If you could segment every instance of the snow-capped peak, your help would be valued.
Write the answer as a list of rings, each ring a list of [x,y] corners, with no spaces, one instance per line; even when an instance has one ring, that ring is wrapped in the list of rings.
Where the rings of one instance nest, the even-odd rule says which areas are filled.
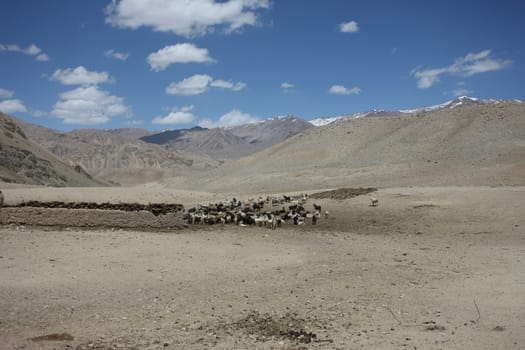
[[[426,113],[446,109],[452,109],[465,106],[488,104],[497,104],[505,102],[512,102],[523,103],[523,101],[515,99],[516,100],[481,99],[474,97],[464,96],[460,96],[452,100],[436,105],[428,106],[412,109],[407,109],[391,112],[379,109],[375,109],[367,112],[361,112],[345,115],[330,117],[322,117],[309,120],[310,123],[315,126],[322,126],[338,122],[342,120],[386,115],[405,114]]]
[[[309,124],[310,123],[315,126],[322,126],[338,122],[343,120],[352,119],[356,119],[371,116],[378,115],[386,112],[385,110],[379,109],[374,109],[374,110],[363,112],[358,112],[350,114],[330,117],[322,117],[309,120]]]
[[[474,97],[461,96],[452,100],[436,105],[423,107],[421,108],[400,110],[399,112],[408,114],[417,113],[424,113],[442,109],[450,108],[450,109],[458,107],[477,104],[481,104],[485,103],[484,101]]]

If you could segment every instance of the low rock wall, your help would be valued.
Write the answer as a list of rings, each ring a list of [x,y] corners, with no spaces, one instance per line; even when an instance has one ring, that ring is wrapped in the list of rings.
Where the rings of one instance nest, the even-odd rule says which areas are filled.
[[[167,230],[176,229],[180,229],[183,227],[182,212],[172,212],[164,214],[156,215],[149,211],[142,210],[138,211],[104,210],[96,209],[76,209],[54,208],[26,207],[4,207],[0,209],[0,224],[9,225],[9,224],[35,226],[71,227],[82,228],[113,228]]]

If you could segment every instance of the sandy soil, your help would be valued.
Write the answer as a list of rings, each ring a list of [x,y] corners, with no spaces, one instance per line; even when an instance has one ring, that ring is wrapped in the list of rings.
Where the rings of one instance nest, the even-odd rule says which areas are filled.
[[[370,207],[366,195],[345,200],[315,200],[331,213],[316,226],[287,227],[274,231],[265,228],[217,227],[196,227],[171,233],[160,233],[120,230],[47,230],[16,226],[0,226],[0,349],[106,349],[125,348],[148,349],[314,349],[525,349],[525,277],[523,266],[525,251],[525,187],[455,187],[427,188],[383,188],[373,194],[379,199],[379,207]],[[97,190],[8,189],[3,191],[9,204],[29,197],[36,200],[73,200],[80,195],[85,200],[97,199]],[[151,188],[137,189],[143,201],[157,202],[161,197],[187,204],[225,196],[205,193],[163,193]],[[98,200],[124,200],[137,192],[104,188],[106,196]]]

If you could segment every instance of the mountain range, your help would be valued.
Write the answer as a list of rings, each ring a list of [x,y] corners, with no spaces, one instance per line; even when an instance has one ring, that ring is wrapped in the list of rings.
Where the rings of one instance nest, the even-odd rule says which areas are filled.
[[[512,118],[520,113],[508,106],[523,106],[522,101],[484,100],[466,97],[461,97],[438,105],[398,111],[375,110],[341,116],[319,118],[309,121],[293,116],[271,118],[255,123],[237,126],[208,129],[200,127],[159,132],[131,128],[106,130],[84,129],[62,132],[3,116],[4,124],[14,129],[17,140],[32,144],[24,146],[35,154],[43,154],[54,159],[51,163],[76,169],[75,176],[85,172],[85,177],[93,176],[110,183],[135,184],[171,178],[183,179],[188,177],[194,180],[196,174],[205,178],[210,169],[228,169],[243,173],[251,169],[260,169],[260,174],[274,168],[267,176],[271,178],[284,170],[275,165],[282,163],[289,169],[306,169],[312,165],[335,169],[337,164],[342,169],[347,167],[346,162],[339,163],[340,157],[346,158],[352,167],[364,167],[403,162],[420,153],[430,161],[438,154],[443,153],[440,158],[454,159],[456,148],[472,148],[449,139],[445,134],[432,151],[424,144],[415,148],[423,134],[430,140],[435,133],[439,134],[444,127],[459,128],[449,136],[463,133],[462,122],[469,126],[480,118],[468,114],[474,109],[481,115],[501,115],[501,109],[511,111]],[[4,169],[4,181],[12,181],[49,184],[56,186],[75,184],[99,184],[94,179],[57,180],[60,176],[44,175],[55,180],[40,182],[28,178],[40,176],[20,176],[25,170],[16,166],[10,172]],[[507,122],[478,124],[481,131],[489,127],[495,130]],[[9,139],[4,137],[0,143],[5,158],[7,149],[12,146]],[[405,131],[406,135],[398,139],[393,138],[399,128]],[[487,144],[477,144],[479,136],[473,143],[479,151],[485,149]],[[251,159],[257,159],[254,164],[235,167]],[[340,133],[348,124],[352,126],[341,139]],[[1,165],[13,163],[10,159],[3,159]],[[504,142],[491,139],[490,145]],[[310,140],[311,144],[302,145],[303,140]],[[20,158],[11,152],[9,157]],[[412,161],[421,162],[420,156]],[[385,130],[384,136],[378,130]],[[336,156],[332,163],[326,163]]]
[[[517,101],[495,101],[490,103],[469,104],[449,106],[422,113],[393,114],[375,118],[363,117],[355,119],[350,118],[334,123],[309,129],[280,143],[254,154],[211,170],[198,178],[186,179],[165,179],[163,183],[168,186],[205,189],[211,191],[238,191],[250,193],[264,192],[267,187],[282,191],[299,191],[304,188],[327,188],[357,186],[413,186],[488,185],[493,186],[525,184],[525,104]],[[295,181],[281,181],[284,177]]]
[[[478,105],[487,105],[508,102],[516,102],[520,103],[524,101],[518,100],[486,99],[480,99],[473,97],[461,96],[437,105],[433,105],[411,109],[406,109],[394,111],[390,111],[379,109],[375,109],[370,111],[360,112],[356,112],[351,114],[329,117],[321,117],[313,119],[308,122],[315,126],[322,126],[348,119],[354,119],[366,117],[375,117],[409,114],[427,113],[447,109],[452,109],[460,107]]]

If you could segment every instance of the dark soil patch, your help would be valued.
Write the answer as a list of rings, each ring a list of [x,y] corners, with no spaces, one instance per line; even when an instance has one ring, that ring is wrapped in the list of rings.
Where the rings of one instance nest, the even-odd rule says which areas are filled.
[[[266,341],[274,339],[288,340],[295,343],[309,343],[314,342],[317,338],[316,333],[305,331],[306,320],[299,318],[295,313],[289,313],[276,317],[267,313],[261,314],[256,311],[252,311],[245,317],[238,321],[233,323],[231,327],[244,331],[250,335],[255,336],[258,341]]]
[[[428,204],[423,204],[421,205],[417,205],[413,207],[414,209],[431,208],[439,208],[439,206],[438,205]]]
[[[365,195],[372,192],[377,191],[377,188],[341,188],[335,190],[320,192],[310,195],[311,198],[320,199],[334,199],[338,200],[349,199],[361,195]]]
[[[53,334],[49,334],[30,338],[30,340],[35,342],[48,341],[72,341],[75,339],[74,338],[71,334],[67,333],[51,333]]]

